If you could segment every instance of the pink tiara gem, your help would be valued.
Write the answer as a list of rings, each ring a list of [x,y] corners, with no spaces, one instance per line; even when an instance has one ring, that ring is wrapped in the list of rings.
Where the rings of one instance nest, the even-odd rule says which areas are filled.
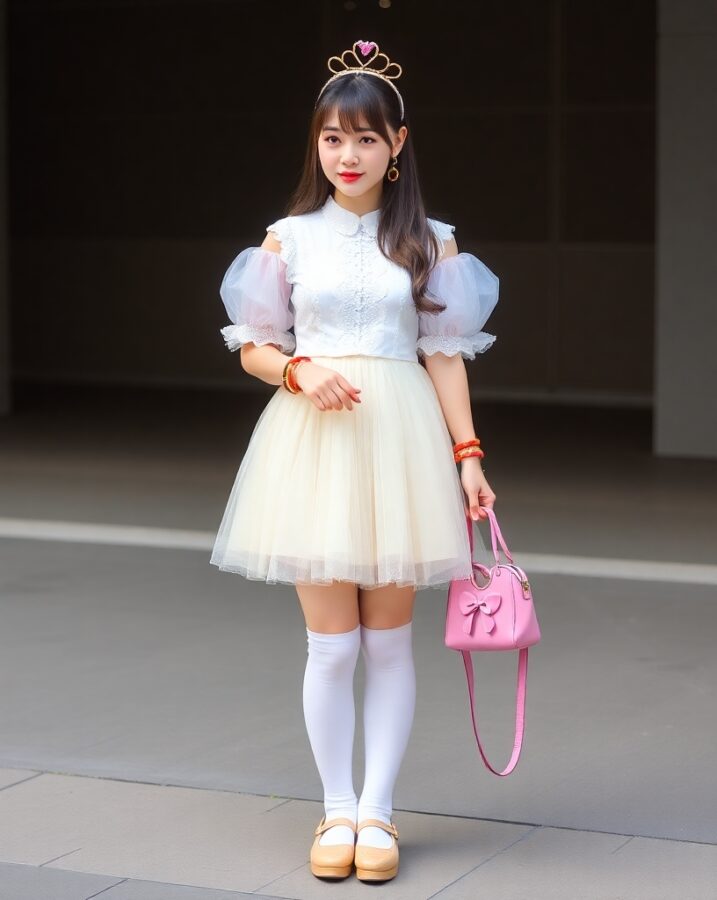
[[[361,41],[358,45],[360,49],[363,56],[365,56],[369,54],[372,48],[377,48],[378,45],[374,42]]]

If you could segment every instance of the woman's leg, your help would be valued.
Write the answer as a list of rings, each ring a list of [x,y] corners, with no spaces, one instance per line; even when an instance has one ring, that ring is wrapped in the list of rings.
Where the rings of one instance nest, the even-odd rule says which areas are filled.
[[[354,673],[360,648],[360,628],[358,614],[358,589],[355,583],[335,582],[331,585],[297,584],[296,588],[306,623],[308,655],[303,685],[303,704],[306,727],[315,761],[322,781],[326,818],[345,817],[357,823],[357,798],[353,787],[352,760],[355,725],[355,711],[353,685]],[[345,825],[337,825],[324,832],[320,839],[321,845],[354,843],[354,831]]]
[[[364,722],[366,767],[364,785],[358,804],[358,821],[368,818],[377,818],[387,823],[391,821],[394,784],[406,749],[414,718],[416,685],[412,646],[412,623],[415,588],[390,586],[359,591],[361,643],[365,666]],[[361,830],[358,839],[359,844],[387,848],[391,846],[392,837],[377,827],[369,826]]]

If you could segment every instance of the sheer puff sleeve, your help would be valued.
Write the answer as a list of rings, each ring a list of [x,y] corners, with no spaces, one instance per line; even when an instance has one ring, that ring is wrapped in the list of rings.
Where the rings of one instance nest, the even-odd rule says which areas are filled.
[[[282,352],[291,352],[296,346],[295,336],[288,330],[293,326],[294,315],[290,300],[292,286],[287,279],[286,263],[278,253],[259,247],[249,247],[240,252],[226,271],[220,287],[220,295],[232,324],[221,329],[227,349],[234,351],[249,341],[259,345],[271,343],[279,345]]]
[[[427,286],[431,298],[447,307],[439,313],[419,312],[419,326],[417,352],[425,357],[440,351],[449,357],[459,353],[466,359],[474,359],[477,353],[483,353],[495,342],[496,336],[481,330],[498,302],[499,278],[476,257],[469,253],[462,252],[438,262],[431,272]]]

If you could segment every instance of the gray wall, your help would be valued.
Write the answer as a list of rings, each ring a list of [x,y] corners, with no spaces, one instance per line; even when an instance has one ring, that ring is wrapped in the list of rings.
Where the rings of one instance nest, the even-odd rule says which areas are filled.
[[[717,336],[717,118],[715,100],[717,81],[717,4],[712,0],[661,0],[660,9],[659,65],[658,200],[658,239],[655,395],[654,446],[656,454],[717,458],[717,354],[714,347]]]
[[[400,84],[412,122],[429,214],[455,224],[459,249],[477,253],[501,278],[501,300],[487,328],[500,336],[495,346],[468,368],[477,395],[544,401],[650,405],[653,387],[655,3],[644,0],[513,0],[506,2],[407,3],[350,14],[338,3],[92,0],[16,0],[10,4],[11,92],[13,371],[16,378],[213,384],[229,387],[256,381],[242,373],[238,356],[225,350],[218,330],[226,322],[217,289],[221,276],[236,252],[263,239],[265,225],[281,215],[303,159],[308,118],[316,93],[327,76],[325,60],[361,37],[374,39],[405,67]]]
[[[0,59],[4,63],[0,69],[0,415],[10,413],[11,403],[10,317],[9,284],[8,210],[7,178],[8,174],[7,147],[7,97],[6,68],[7,54],[6,31],[6,5],[4,0],[0,0]]]

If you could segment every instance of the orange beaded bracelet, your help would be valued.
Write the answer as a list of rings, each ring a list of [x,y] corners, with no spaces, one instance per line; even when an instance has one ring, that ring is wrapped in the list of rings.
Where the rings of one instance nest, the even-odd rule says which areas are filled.
[[[282,384],[285,389],[291,393],[296,393],[296,390],[292,388],[288,380],[290,362],[287,362],[284,367],[282,374]]]
[[[287,370],[287,382],[292,392],[297,393],[300,391],[298,384],[295,377],[295,373],[296,363],[292,363]]]

